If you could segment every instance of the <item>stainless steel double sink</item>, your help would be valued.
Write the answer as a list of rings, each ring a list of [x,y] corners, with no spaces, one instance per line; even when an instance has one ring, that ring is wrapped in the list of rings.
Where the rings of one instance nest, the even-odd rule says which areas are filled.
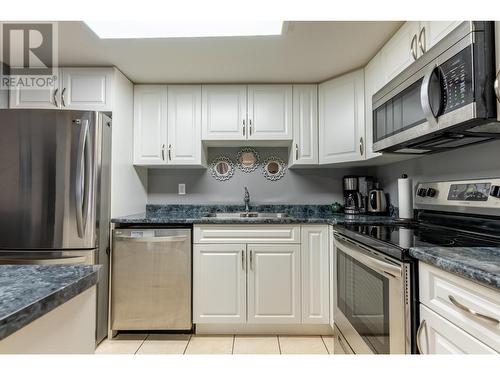
[[[242,219],[249,218],[247,219],[256,218],[284,218],[289,216],[285,213],[273,213],[251,212],[242,212],[222,213],[216,212],[218,213],[210,213],[204,217],[216,219]]]

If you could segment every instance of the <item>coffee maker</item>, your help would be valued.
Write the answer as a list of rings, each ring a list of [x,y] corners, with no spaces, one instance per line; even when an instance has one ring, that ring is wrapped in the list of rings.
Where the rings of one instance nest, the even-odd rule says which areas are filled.
[[[363,200],[361,195],[359,191],[359,183],[358,176],[344,176],[343,181],[343,189],[345,205],[344,210],[345,214],[360,214],[360,208],[363,207]]]

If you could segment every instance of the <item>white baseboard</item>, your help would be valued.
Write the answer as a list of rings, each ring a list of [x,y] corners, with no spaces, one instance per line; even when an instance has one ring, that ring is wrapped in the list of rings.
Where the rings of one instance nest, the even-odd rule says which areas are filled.
[[[333,335],[333,331],[330,325],[308,324],[228,324],[196,324],[195,330],[196,334],[264,334],[297,335]]]

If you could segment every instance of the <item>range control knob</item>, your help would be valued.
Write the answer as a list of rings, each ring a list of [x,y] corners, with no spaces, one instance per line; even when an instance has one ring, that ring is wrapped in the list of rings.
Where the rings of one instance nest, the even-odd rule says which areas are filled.
[[[497,197],[495,198],[500,198],[500,186],[498,185],[493,185],[491,188],[490,192],[490,196]]]
[[[428,188],[427,191],[426,196],[429,197],[435,197],[437,194],[437,190],[433,188]]]
[[[417,195],[421,197],[426,197],[427,193],[427,189],[425,188],[419,188],[417,191]]]

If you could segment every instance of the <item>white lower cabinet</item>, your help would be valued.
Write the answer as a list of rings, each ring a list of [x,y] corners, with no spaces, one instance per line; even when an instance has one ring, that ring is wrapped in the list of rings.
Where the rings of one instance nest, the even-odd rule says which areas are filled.
[[[248,323],[300,323],[301,319],[300,292],[300,245],[276,244],[249,244],[247,249],[249,258],[248,283]]]
[[[330,322],[329,234],[331,229],[327,225],[194,225],[193,284],[193,322],[199,324],[248,324],[252,327],[268,324],[278,324],[289,325],[312,324],[316,327],[322,325],[327,326]]]
[[[420,325],[417,337],[421,352],[425,354],[460,353],[480,354],[500,352],[500,327],[498,323],[500,316],[500,293],[496,290],[485,286],[430,265],[420,262],[419,270]]]
[[[195,244],[194,247],[193,276],[193,323],[244,323],[246,319],[246,244]]]
[[[326,324],[330,324],[330,307],[329,270],[330,266],[329,259],[329,227],[324,225],[316,225],[312,226],[302,226],[301,235],[301,263],[302,285],[302,323]]]
[[[420,316],[421,322],[420,333],[418,337],[421,354],[496,354],[496,352],[492,349],[450,322],[423,305],[420,305]]]

